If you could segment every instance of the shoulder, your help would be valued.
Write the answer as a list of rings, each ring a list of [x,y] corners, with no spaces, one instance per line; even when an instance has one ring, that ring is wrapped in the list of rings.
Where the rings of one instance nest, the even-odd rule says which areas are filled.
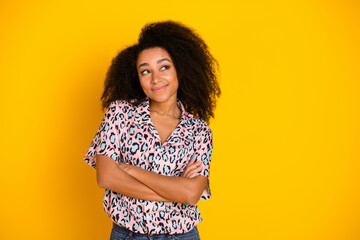
[[[125,112],[126,112],[132,108],[133,106],[130,101],[122,100],[116,100],[112,102],[108,105],[107,111],[114,112],[121,110]]]
[[[195,116],[189,113],[186,113],[188,121],[187,119],[187,121],[193,125],[193,130],[195,137],[200,136],[208,135],[211,136],[212,134],[212,132],[208,124],[203,120],[202,120]]]
[[[126,117],[126,115],[131,115],[132,113],[136,108],[136,107],[131,101],[123,100],[116,100],[112,102],[111,102],[107,108],[106,113],[104,114],[108,115],[108,114],[112,115],[121,116],[122,119]]]
[[[131,117],[132,113],[135,108],[130,101],[122,100],[115,100],[109,104],[105,113],[103,120],[107,122],[111,121],[112,124],[119,123],[127,120]]]
[[[188,118],[193,124],[193,128],[192,130],[195,142],[195,148],[199,151],[204,151],[208,152],[210,148],[211,150],[212,148],[212,138],[213,140],[212,132],[208,124],[203,120],[202,120],[191,114],[188,114]]]

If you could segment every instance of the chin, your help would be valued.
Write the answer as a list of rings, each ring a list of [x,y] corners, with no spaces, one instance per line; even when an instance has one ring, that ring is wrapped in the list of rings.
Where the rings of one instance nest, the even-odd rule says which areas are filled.
[[[148,96],[150,100],[155,101],[153,102],[164,103],[169,101],[173,101],[175,100],[176,102],[177,97],[176,99],[176,95],[174,99],[174,96],[170,96],[166,94],[167,95],[161,95],[151,94],[153,95]]]
[[[155,102],[161,103],[169,101],[169,98],[163,97],[154,96],[150,96],[149,99]]]

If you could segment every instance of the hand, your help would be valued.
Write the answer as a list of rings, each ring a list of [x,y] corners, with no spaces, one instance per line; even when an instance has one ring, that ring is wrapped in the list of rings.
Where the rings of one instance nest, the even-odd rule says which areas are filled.
[[[126,172],[128,164],[122,163],[124,162],[119,161],[117,164],[118,167],[122,170]]]
[[[202,170],[203,168],[201,161],[197,162],[195,162],[195,159],[191,159],[187,166],[185,167],[184,171],[181,175],[181,177],[183,177],[192,178],[196,176],[197,172]]]

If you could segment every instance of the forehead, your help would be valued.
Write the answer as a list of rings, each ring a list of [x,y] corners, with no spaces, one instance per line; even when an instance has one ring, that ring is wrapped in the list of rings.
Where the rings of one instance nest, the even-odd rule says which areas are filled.
[[[140,52],[137,59],[137,65],[144,63],[157,63],[155,62],[159,59],[166,58],[172,61],[172,60],[169,54],[164,48],[158,47],[154,47],[152,48],[146,49]]]

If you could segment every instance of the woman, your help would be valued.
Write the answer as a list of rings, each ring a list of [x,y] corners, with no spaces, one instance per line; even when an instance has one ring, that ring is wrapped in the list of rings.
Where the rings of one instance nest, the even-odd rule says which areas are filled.
[[[202,220],[196,204],[200,198],[204,200],[210,198],[209,179],[209,172],[212,149],[212,132],[206,123],[213,115],[216,98],[220,96],[220,90],[216,75],[217,63],[210,53],[206,44],[192,30],[177,22],[167,21],[149,24],[142,29],[138,43],[123,50],[114,58],[106,76],[105,87],[102,97],[103,106],[107,111],[84,159],[88,164],[97,169],[97,182],[100,187],[106,189],[103,203],[105,211],[114,223],[110,239],[200,239],[196,226]]]

